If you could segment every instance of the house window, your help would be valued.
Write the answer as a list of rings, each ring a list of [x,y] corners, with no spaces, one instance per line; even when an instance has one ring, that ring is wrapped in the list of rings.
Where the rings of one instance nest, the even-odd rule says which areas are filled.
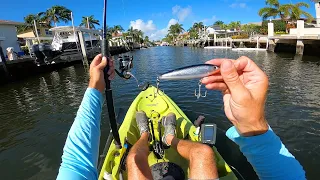
[[[37,29],[38,36],[39,35],[41,35],[41,33],[40,29]]]
[[[45,34],[48,35],[52,35],[52,31],[50,31],[47,29],[45,29]]]

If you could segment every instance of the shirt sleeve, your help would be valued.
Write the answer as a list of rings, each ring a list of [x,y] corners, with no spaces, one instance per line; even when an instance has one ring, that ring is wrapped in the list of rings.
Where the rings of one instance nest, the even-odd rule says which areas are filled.
[[[62,161],[57,179],[59,180],[70,179],[97,179],[98,176],[97,171],[97,166],[99,149],[100,133],[100,124],[101,114],[103,102],[103,97],[101,93],[97,90],[92,88],[88,88],[85,93],[84,97],[78,111],[74,122],[68,134],[67,139],[65,145],[63,149]]]
[[[274,133],[270,127],[268,131],[261,135],[249,137],[243,137],[239,134],[233,125],[226,133],[227,137],[233,141],[239,146],[241,151],[253,167],[257,174],[259,179],[266,180],[264,179],[273,180],[297,180],[306,179],[305,172],[299,162],[295,158],[287,149],[278,136]]]

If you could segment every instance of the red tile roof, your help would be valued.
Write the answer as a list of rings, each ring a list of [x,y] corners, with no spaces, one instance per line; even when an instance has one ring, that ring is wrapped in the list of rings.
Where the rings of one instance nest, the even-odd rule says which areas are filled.
[[[11,21],[7,20],[0,20],[0,24],[14,25],[22,25],[25,23]]]

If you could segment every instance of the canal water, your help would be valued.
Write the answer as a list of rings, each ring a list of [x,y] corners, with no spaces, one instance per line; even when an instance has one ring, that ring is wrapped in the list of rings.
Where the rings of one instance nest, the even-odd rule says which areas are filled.
[[[64,142],[86,89],[89,76],[80,64],[10,84],[5,85],[0,88],[0,165],[1,179],[55,179],[59,168]],[[235,52],[228,50],[207,50],[198,48],[176,47],[155,47],[129,53],[134,56],[134,68],[133,72],[141,82],[148,81],[155,84],[157,74],[162,73],[173,68],[200,63],[213,58],[237,58],[242,55],[246,55],[253,59],[267,74],[270,80],[270,86],[267,103],[266,112],[267,118],[274,131],[279,135],[287,147],[301,163],[306,171],[308,179],[318,179],[320,173],[318,169],[320,162],[320,59],[316,57],[303,57],[285,54],[278,54],[263,52]],[[194,96],[194,89],[198,87],[198,80],[182,81],[161,82],[160,86],[181,108],[193,121],[199,115],[205,115],[207,122],[215,122],[219,128],[217,147],[228,163],[237,168],[246,179],[257,179],[250,167],[236,146],[225,137],[224,133],[231,125],[224,115],[221,94],[215,91],[208,91],[207,97],[197,100]],[[117,78],[113,81],[114,97],[116,108],[127,108],[139,92],[133,79],[127,81]],[[107,120],[106,106],[103,106],[102,125],[101,150],[109,131]]]

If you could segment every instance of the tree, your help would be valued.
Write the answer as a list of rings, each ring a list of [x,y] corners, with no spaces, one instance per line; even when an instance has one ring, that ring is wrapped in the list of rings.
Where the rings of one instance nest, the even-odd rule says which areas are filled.
[[[99,20],[94,19],[94,15],[89,16],[87,17],[83,16],[82,19],[80,26],[84,26],[88,28],[89,29],[95,29],[95,25],[100,25],[99,22]],[[89,24],[89,28],[88,26]]]
[[[289,8],[287,4],[281,5],[278,0],[266,0],[266,5],[268,5],[269,6],[260,9],[258,13],[262,18],[264,20],[265,20],[270,17],[274,17],[274,18],[279,15],[282,20],[289,16]]]
[[[147,36],[145,36],[144,41],[144,43],[146,43],[150,42],[149,37]]]
[[[237,29],[238,30],[241,26],[241,22],[239,21],[234,21],[230,22],[229,26],[228,24],[229,28],[233,29]]]
[[[224,22],[220,20],[219,20],[215,22],[214,25],[221,26],[223,23],[224,25]]]
[[[39,24],[39,16],[38,16],[35,14],[30,14],[25,17],[24,18],[24,25],[21,25],[17,27],[17,32],[20,33],[31,30],[36,34],[35,30],[34,29],[34,22],[35,20],[38,26]]]
[[[25,17],[24,18],[24,25],[21,25],[17,26],[17,32],[19,33],[23,33],[23,32],[32,30],[35,35],[36,33],[34,27],[34,21],[36,22],[36,26],[39,27],[44,27],[51,28],[51,26],[44,22],[41,22],[40,18],[41,17],[36,14],[30,14]]]
[[[169,31],[168,29],[169,34],[171,34],[173,38],[173,41],[175,41],[176,37],[185,30],[184,29],[182,26],[184,25],[177,23],[175,24],[170,26]]]
[[[259,32],[261,28],[261,26],[253,24],[246,24],[242,26],[241,25],[241,29],[249,35],[252,35],[254,33],[259,33]]]
[[[49,25],[54,24],[56,27],[58,22],[62,21],[66,23],[71,20],[71,10],[70,10],[63,6],[55,5],[57,6],[53,6],[45,11],[46,12],[41,12],[38,14],[41,18],[41,21],[43,21],[47,23]]]
[[[190,33],[190,38],[193,39],[197,39],[198,37],[198,31],[193,27],[192,27],[188,29],[189,35]]]
[[[194,23],[193,26],[197,31],[201,30],[204,26],[203,23],[204,22],[200,22],[198,23]]]
[[[298,20],[302,17],[300,16],[304,16],[306,17],[308,22],[310,22],[314,19],[312,15],[307,12],[302,10],[301,8],[304,7],[309,8],[309,4],[308,4],[304,2],[298,2],[300,3],[292,4],[288,4],[287,7],[289,8],[289,12],[290,20],[293,22]]]
[[[114,33],[116,33],[124,31],[123,27],[120,25],[114,25],[113,29],[114,31]]]

